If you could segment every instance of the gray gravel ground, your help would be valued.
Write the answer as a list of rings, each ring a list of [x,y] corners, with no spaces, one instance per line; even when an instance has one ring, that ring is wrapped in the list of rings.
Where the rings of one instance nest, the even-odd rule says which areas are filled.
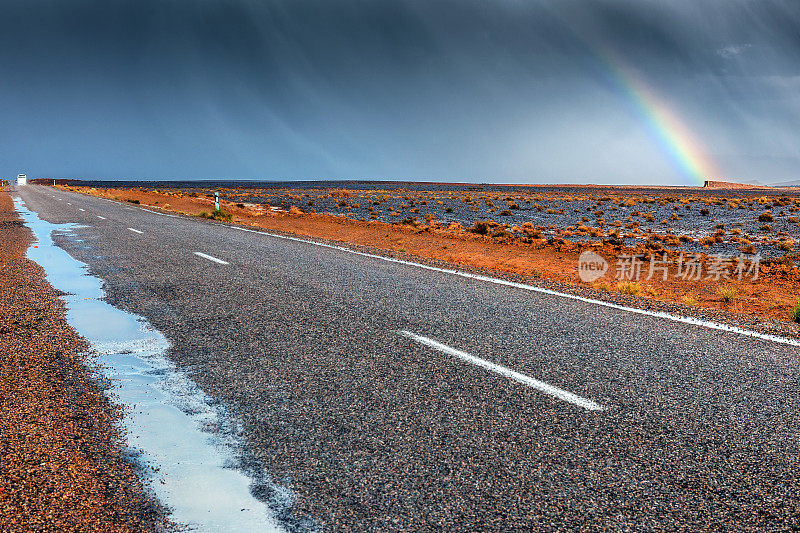
[[[777,237],[800,242],[800,225],[797,220],[800,206],[800,190],[768,191],[736,191],[694,190],[690,194],[668,189],[633,190],[573,189],[566,187],[540,188],[525,191],[485,187],[480,190],[436,191],[352,191],[352,197],[330,196],[330,189],[236,189],[223,192],[222,197],[234,202],[249,202],[287,209],[294,205],[304,209],[362,220],[374,219],[390,223],[413,220],[424,221],[427,214],[444,223],[457,222],[468,228],[483,220],[492,220],[510,227],[531,223],[546,237],[557,236],[560,229],[580,226],[599,227],[602,218],[605,230],[613,230],[615,221],[620,221],[622,234],[631,233],[624,226],[630,221],[636,222],[644,233],[681,236],[689,239],[677,245],[667,244],[666,248],[691,253],[721,254],[727,256],[740,255],[739,244],[732,239],[738,236],[753,241],[754,249],[765,258],[778,258],[788,252],[772,243]],[[573,235],[564,238],[576,242],[598,242],[607,236]],[[715,233],[720,227],[726,232],[720,242],[705,244],[699,240]],[[619,239],[628,247],[648,242],[644,237]],[[649,201],[622,206],[621,199],[632,197]],[[758,216],[769,212],[773,220],[766,225]],[[213,189],[195,189],[200,195]],[[369,184],[353,184],[369,189]]]
[[[290,487],[299,497],[288,526],[309,515],[330,530],[513,529],[612,530],[783,530],[800,528],[800,449],[800,352],[798,348],[353,255],[348,253],[240,231],[213,222],[160,215],[98,199],[58,191],[54,200],[49,188],[30,186],[19,190],[28,207],[51,222],[77,222],[87,225],[57,241],[106,281],[109,301],[144,316],[175,344],[171,355],[207,393],[223,402],[243,424],[250,462],[276,482]],[[404,328],[565,389],[609,407],[592,413],[425,347],[397,334]],[[230,262],[223,266],[192,255],[197,250]]]

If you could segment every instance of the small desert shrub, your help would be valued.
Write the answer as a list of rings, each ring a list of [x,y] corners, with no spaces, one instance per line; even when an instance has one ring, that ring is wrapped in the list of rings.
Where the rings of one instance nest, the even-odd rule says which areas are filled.
[[[695,307],[699,305],[698,301],[694,296],[690,295],[685,295],[681,298],[681,302],[689,306]]]
[[[721,298],[724,302],[728,302],[736,298],[738,291],[735,287],[728,285],[717,288],[717,293]]]
[[[198,216],[202,218],[231,222],[232,220],[232,214],[228,213],[221,210],[215,210],[210,213],[205,212],[201,212]]]
[[[708,209],[703,208],[703,209],[700,210],[700,214],[704,216],[708,216],[710,212]]]
[[[742,238],[740,241],[740,245],[737,249],[743,253],[752,254],[756,252],[755,246],[747,239]]]
[[[448,207],[443,210],[447,213],[451,213],[453,212],[453,208],[452,207]]]
[[[795,322],[796,322],[800,323],[800,301],[798,301],[796,305],[791,309],[790,314],[791,319]]]
[[[643,289],[645,294],[652,298],[657,298],[658,294],[657,290],[653,287],[648,285],[645,285]]]
[[[785,241],[780,241],[777,243],[777,247],[781,250],[787,252],[792,251],[794,248],[794,242],[789,240]]]
[[[607,292],[611,290],[611,286],[608,282],[602,281],[603,282],[598,282],[595,286],[595,288],[601,291]]]
[[[622,281],[617,284],[617,290],[622,293],[636,296],[641,292],[641,288],[640,284],[636,282],[626,281]]]
[[[512,216],[512,212],[509,210],[504,210],[499,213],[500,216]]]
[[[773,216],[769,211],[765,211],[758,216],[758,220],[761,222],[771,222],[775,221]]]
[[[243,203],[237,203],[236,206],[238,208],[243,208],[245,207]]]
[[[140,201],[139,200],[135,200],[127,199],[129,200],[125,200],[130,203],[139,205],[140,203]]]
[[[488,221],[476,221],[473,227],[467,231],[481,235],[486,235],[489,231],[490,225]]]

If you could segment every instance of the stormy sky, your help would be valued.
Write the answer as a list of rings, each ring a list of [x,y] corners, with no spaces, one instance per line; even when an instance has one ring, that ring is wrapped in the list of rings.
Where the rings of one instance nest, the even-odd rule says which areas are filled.
[[[0,0],[0,176],[25,171],[32,176],[151,179],[316,179],[345,178],[534,183],[629,183],[686,184],[691,177],[659,135],[658,123],[648,123],[648,106],[637,103],[621,71],[628,73],[665,105],[693,137],[692,146],[713,161],[721,179],[768,182],[800,180],[800,2],[794,0],[39,0]]]

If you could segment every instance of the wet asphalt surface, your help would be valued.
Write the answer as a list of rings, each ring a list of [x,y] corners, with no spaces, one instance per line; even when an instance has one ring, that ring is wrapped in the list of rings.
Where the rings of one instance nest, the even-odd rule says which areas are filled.
[[[249,466],[298,495],[292,510],[283,514],[287,527],[308,527],[310,520],[327,530],[531,530],[666,530],[685,529],[784,530],[800,527],[800,408],[800,348],[630,313],[248,232],[205,220],[161,216],[139,208],[37,186],[16,189],[28,207],[50,222],[86,225],[55,240],[105,281],[109,302],[144,316],[175,345],[170,356],[209,394],[223,403],[242,424]],[[499,364],[604,405],[606,411],[588,411],[400,336],[405,329]],[[224,266],[193,254],[200,251],[230,263]]]

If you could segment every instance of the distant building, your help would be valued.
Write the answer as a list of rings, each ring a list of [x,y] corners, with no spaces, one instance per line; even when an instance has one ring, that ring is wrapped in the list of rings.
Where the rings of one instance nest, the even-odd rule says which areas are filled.
[[[17,185],[26,185],[27,183],[27,176],[24,174],[18,174],[17,179]]]

